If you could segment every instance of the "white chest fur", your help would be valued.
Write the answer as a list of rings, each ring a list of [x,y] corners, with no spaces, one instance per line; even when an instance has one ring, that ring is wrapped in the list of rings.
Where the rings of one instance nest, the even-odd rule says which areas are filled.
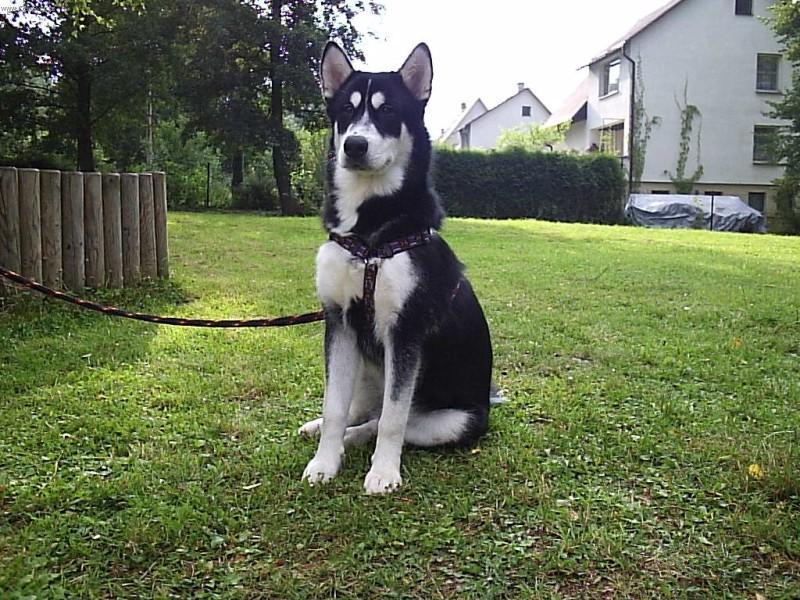
[[[334,242],[327,242],[320,247],[316,261],[316,280],[318,297],[324,304],[338,306],[346,311],[353,300],[362,298],[363,294],[364,262],[354,259],[349,252]],[[407,253],[401,253],[391,258],[380,260],[375,289],[375,331],[378,338],[383,338],[388,332],[417,284],[417,277],[411,260]]]

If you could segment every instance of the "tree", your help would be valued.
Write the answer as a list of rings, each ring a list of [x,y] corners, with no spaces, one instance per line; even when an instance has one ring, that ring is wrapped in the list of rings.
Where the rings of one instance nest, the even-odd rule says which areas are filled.
[[[352,17],[364,10],[380,11],[378,4],[361,0],[273,0],[269,2],[241,2],[234,0],[202,0],[183,3],[182,47],[184,54],[184,67],[177,72],[179,94],[186,104],[192,127],[208,132],[229,158],[234,191],[243,181],[245,150],[268,146],[272,149],[273,171],[283,214],[296,214],[300,208],[291,191],[291,171],[298,161],[299,144],[294,134],[284,123],[288,114],[302,126],[319,127],[323,121],[323,110],[316,78],[319,58],[325,41],[334,36],[356,56],[361,35],[352,24]]]
[[[147,94],[151,91],[163,69],[164,40],[170,37],[164,30],[170,22],[163,18],[166,13],[156,2],[149,2],[147,8],[140,2],[111,0],[88,1],[31,0],[25,3],[22,15],[0,15],[1,35],[14,50],[0,64],[3,84],[0,88],[0,119],[9,118],[18,104],[9,102],[15,95],[24,94],[25,100],[20,104],[32,115],[38,129],[45,131],[47,136],[70,140],[74,143],[76,168],[90,172],[96,169],[95,148],[96,131],[104,129],[116,132],[110,139],[119,139],[119,123],[137,112],[144,116]]]
[[[564,141],[566,133],[570,123],[566,123],[552,127],[546,127],[537,123],[514,128],[502,130],[497,142],[497,149],[502,151],[511,150],[521,150],[533,152],[543,151],[547,147],[552,147]]]
[[[784,47],[784,56],[793,66],[792,87],[785,91],[782,101],[773,104],[773,117],[787,120],[792,123],[784,129],[778,141],[778,154],[787,167],[784,176],[777,181],[778,185],[777,203],[779,213],[793,232],[800,232],[800,217],[798,213],[800,193],[800,4],[795,0],[778,0],[770,7],[773,14],[770,22]]]

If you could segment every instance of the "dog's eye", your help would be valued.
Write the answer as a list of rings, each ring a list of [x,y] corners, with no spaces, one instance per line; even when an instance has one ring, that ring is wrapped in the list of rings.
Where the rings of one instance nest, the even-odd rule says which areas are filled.
[[[347,102],[342,108],[342,112],[346,115],[351,115],[355,112],[355,108],[352,103]]]
[[[389,115],[394,114],[394,107],[387,103],[383,103],[385,104],[381,105],[379,111],[383,114],[385,115]]]

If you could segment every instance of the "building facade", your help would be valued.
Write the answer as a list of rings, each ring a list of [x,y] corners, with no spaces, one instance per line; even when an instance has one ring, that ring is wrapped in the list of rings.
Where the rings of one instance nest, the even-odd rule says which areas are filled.
[[[442,134],[438,141],[443,144],[462,150],[479,149],[488,150],[494,148],[500,135],[504,129],[510,129],[530,124],[542,124],[549,118],[551,113],[529,88],[520,83],[516,94],[510,97],[491,109],[487,109],[484,103],[479,99],[470,106],[463,104],[461,114],[454,124]]]
[[[630,175],[633,189],[646,193],[734,194],[770,216],[775,214],[773,181],[783,175],[783,168],[774,160],[773,137],[778,127],[787,124],[769,117],[770,103],[782,99],[782,91],[791,85],[791,64],[781,56],[781,45],[763,18],[768,17],[771,0],[673,0],[639,22],[633,29],[588,64],[588,73],[583,85],[584,95],[577,93],[547,123],[572,121],[565,146],[581,152],[596,150],[610,151],[620,156]]]

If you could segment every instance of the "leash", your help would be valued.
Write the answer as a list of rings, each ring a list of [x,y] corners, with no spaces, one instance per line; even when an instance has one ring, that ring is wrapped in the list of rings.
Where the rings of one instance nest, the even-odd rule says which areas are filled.
[[[103,305],[82,299],[70,294],[58,291],[38,283],[4,267],[0,266],[0,276],[24,287],[41,293],[45,295],[80,307],[107,315],[164,325],[191,327],[224,328],[283,327],[317,322],[324,319],[324,311],[282,317],[241,320],[228,319],[224,320],[218,320],[187,318],[165,317],[142,313],[126,311],[115,307]]]

